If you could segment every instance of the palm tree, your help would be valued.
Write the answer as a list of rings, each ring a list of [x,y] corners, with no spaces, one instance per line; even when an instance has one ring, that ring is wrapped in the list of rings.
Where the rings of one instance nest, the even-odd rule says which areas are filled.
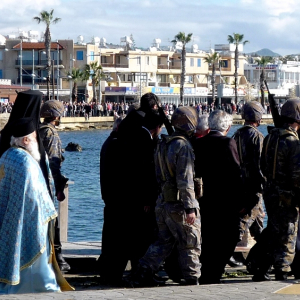
[[[69,80],[72,80],[73,84],[72,93],[72,102],[74,103],[76,101],[78,92],[77,89],[77,85],[78,81],[82,79],[84,75],[83,76],[83,72],[79,69],[77,68],[73,68],[72,71],[67,73]]]
[[[181,63],[181,69],[180,88],[180,102],[183,103],[184,93],[184,86],[186,71],[185,65],[186,61],[186,44],[190,42],[192,38],[192,33],[187,34],[187,36],[184,32],[180,32],[176,35],[175,36],[173,41],[172,39],[172,43],[174,43],[174,44],[178,42],[182,43]]]
[[[41,22],[46,24],[46,29],[44,35],[44,40],[46,52],[47,64],[47,68],[48,72],[47,77],[47,100],[50,100],[50,87],[51,67],[51,54],[50,56],[51,48],[51,39],[50,26],[51,24],[55,24],[61,20],[61,18],[54,18],[53,15],[54,10],[53,9],[49,12],[44,10],[45,11],[40,12],[39,16],[34,17],[33,19],[37,21],[39,25]]]
[[[83,77],[82,75],[83,80],[89,80],[91,77],[92,82],[93,92],[93,101],[97,102],[97,98],[96,87],[99,83],[101,79],[102,79],[104,75],[102,71],[102,66],[99,64],[98,66],[98,61],[94,61],[96,62],[90,62],[90,64],[86,64],[85,68],[83,72]]]
[[[233,33],[233,35],[228,35],[228,37],[227,39],[229,43],[234,44],[235,44],[235,70],[234,74],[235,96],[235,103],[237,103],[237,95],[238,77],[238,70],[239,56],[239,52],[238,47],[241,42],[244,46],[247,43],[249,43],[249,41],[243,41],[244,37],[244,35],[243,34]]]
[[[261,99],[261,104],[264,108],[264,94],[265,82],[264,84],[265,78],[265,68],[267,64],[272,62],[273,60],[273,58],[269,56],[263,56],[260,58],[255,59],[256,63],[261,67],[260,81]]]
[[[212,106],[214,106],[216,98],[215,95],[215,88],[216,70],[216,64],[218,64],[219,60],[219,55],[217,52],[213,52],[213,53],[206,55],[208,56],[204,58],[204,62],[208,64],[208,65],[212,67],[211,83],[212,87]]]

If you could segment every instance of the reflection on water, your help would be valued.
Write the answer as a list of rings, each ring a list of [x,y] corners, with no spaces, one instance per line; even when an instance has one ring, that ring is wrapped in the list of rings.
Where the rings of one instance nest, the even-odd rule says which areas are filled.
[[[111,130],[91,130],[87,131],[81,131],[59,132],[61,138],[63,147],[66,147],[69,142],[79,143],[82,147],[82,152],[64,152],[65,160],[62,166],[62,171],[74,184],[69,187],[69,221],[68,238],[70,242],[79,241],[100,241],[101,237],[103,221],[103,203],[101,197],[99,179],[99,155],[102,144],[110,134]],[[230,129],[228,136],[232,136],[235,131],[242,126],[236,125]],[[259,129],[265,136],[267,133],[267,126],[263,124]],[[118,188],[118,184],[116,181],[116,188]]]

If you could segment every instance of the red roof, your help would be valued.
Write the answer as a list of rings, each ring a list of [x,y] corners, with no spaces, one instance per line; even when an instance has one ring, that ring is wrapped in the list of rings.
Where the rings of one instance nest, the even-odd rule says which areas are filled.
[[[15,89],[28,90],[32,88],[30,87],[29,87],[18,85],[0,85],[0,90],[3,89]]]
[[[45,43],[43,42],[23,42],[22,45],[22,50],[33,50],[31,49],[40,50],[44,50],[45,48]],[[60,44],[56,42],[52,42],[51,45],[51,49],[56,50],[57,50],[57,45],[59,45],[59,50],[61,50],[65,48]],[[20,46],[21,42],[13,47],[13,49],[20,49]]]

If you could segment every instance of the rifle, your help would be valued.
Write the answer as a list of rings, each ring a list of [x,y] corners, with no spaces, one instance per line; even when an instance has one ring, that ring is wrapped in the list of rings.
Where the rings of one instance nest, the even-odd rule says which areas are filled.
[[[164,124],[166,129],[168,133],[168,135],[171,135],[174,131],[174,130],[169,120],[164,112],[162,108],[159,104],[156,98],[154,97],[156,104],[157,105],[159,114],[163,121],[163,125]]]
[[[283,126],[283,123],[281,117],[279,113],[278,107],[276,103],[274,98],[274,94],[271,94],[268,87],[267,82],[268,81],[264,80],[264,83],[267,89],[268,93],[268,99],[272,116],[274,122],[274,126],[278,128]]]

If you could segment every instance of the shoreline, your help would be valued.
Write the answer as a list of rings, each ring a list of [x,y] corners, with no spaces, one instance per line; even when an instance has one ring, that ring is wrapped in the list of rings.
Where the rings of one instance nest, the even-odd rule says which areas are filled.
[[[61,123],[59,127],[57,127],[58,131],[79,131],[95,129],[111,129],[113,125],[114,121],[114,117],[90,117],[89,120],[85,120],[85,117],[61,117]],[[0,129],[1,131],[7,122],[10,114],[0,114]],[[266,125],[273,124],[273,120],[271,115],[264,115],[261,121],[261,125]],[[233,115],[233,125],[243,125],[244,121],[241,117],[241,115]]]

